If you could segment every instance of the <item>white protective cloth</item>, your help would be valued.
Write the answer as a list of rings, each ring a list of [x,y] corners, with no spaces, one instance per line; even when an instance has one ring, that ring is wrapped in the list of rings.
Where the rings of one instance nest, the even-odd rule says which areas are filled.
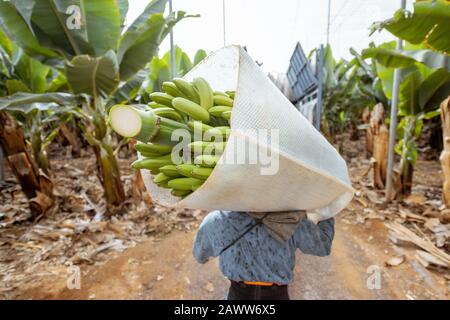
[[[190,81],[194,78],[200,76],[206,79],[211,85],[213,89],[222,91],[237,90],[231,120],[232,131],[229,140],[239,142],[246,141],[251,148],[270,149],[272,159],[279,159],[279,172],[274,175],[261,174],[267,166],[260,163],[248,164],[219,163],[203,186],[189,196],[182,200],[171,195],[169,190],[160,188],[153,183],[149,171],[142,170],[145,184],[153,199],[159,204],[172,207],[211,210],[215,209],[259,212],[297,210],[305,210],[316,215],[321,219],[332,217],[345,208],[352,198],[354,193],[349,177],[346,163],[333,146],[311,125],[270,80],[243,49],[238,46],[229,46],[214,52],[187,74],[185,79]],[[268,145],[260,141],[257,134],[245,129],[264,129],[279,130],[279,146]],[[235,156],[235,149],[229,141],[222,158],[231,159]]]

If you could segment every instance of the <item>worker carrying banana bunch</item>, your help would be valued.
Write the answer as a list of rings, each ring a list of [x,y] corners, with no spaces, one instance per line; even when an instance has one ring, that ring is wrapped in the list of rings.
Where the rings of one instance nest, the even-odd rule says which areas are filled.
[[[194,243],[193,250],[194,256],[199,263],[205,263],[212,257],[219,257],[221,271],[231,282],[227,300],[289,300],[288,285],[293,279],[293,273],[296,262],[295,253],[298,247],[303,253],[319,256],[326,256],[330,254],[334,233],[334,218],[327,219],[317,224],[308,218],[307,214],[303,211],[276,212],[260,213],[225,211],[213,211],[207,215],[201,224]]]

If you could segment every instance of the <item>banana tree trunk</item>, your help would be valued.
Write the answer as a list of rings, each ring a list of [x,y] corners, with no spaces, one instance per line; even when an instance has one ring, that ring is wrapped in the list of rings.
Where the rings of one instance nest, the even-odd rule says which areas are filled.
[[[388,148],[389,140],[389,134],[387,126],[384,124],[382,124],[377,132],[374,136],[373,143],[373,156],[375,160],[374,167],[374,187],[380,189],[384,189],[386,183],[387,167]]]
[[[135,201],[141,201],[143,200],[146,204],[151,205],[153,202],[151,197],[147,191],[140,170],[135,170],[132,186],[132,196]],[[132,139],[131,139],[128,144],[128,149],[127,147],[128,152],[135,154],[136,152],[134,147],[137,142],[136,140]]]
[[[111,147],[107,145],[103,145],[99,146],[95,146],[94,149],[97,161],[98,175],[100,181],[103,187],[109,213],[113,213],[117,209],[121,207],[125,200],[125,194],[122,183],[120,179],[120,172],[116,157],[115,156]]]
[[[385,112],[383,104],[379,103],[374,108],[370,114],[369,125],[367,131],[368,152],[370,152],[375,160],[374,167],[374,187],[383,190],[386,182],[388,143],[388,130],[385,124]]]
[[[440,160],[443,172],[443,176],[444,180],[443,185],[443,201],[448,209],[450,206],[450,97],[441,103],[441,115],[443,135],[443,150],[440,156]]]
[[[94,138],[90,142],[93,146],[97,162],[98,176],[104,190],[104,195],[106,200],[108,213],[112,214],[119,211],[126,199],[124,189],[120,177],[120,171],[116,156],[112,147],[111,132],[106,123],[106,113],[103,102],[101,98],[95,98],[92,106],[94,111],[92,124],[94,128],[92,137]]]
[[[29,200],[29,205],[31,212],[34,217],[44,214],[54,205],[53,194],[53,184],[49,177],[39,169],[28,150],[22,129],[17,123],[14,118],[5,112],[0,112],[0,142],[7,160],[12,170],[20,184],[24,193]]]
[[[412,155],[415,151],[415,139],[414,132],[416,127],[417,119],[415,116],[411,116],[406,119],[407,122],[404,131],[402,151],[401,159],[400,164],[400,187],[399,194],[406,196],[410,195],[412,190],[413,174],[415,161],[412,157]]]
[[[60,132],[63,137],[71,147],[71,150],[72,156],[77,158],[81,156],[81,145],[79,140],[77,136],[72,130],[66,123],[64,123],[59,126]]]

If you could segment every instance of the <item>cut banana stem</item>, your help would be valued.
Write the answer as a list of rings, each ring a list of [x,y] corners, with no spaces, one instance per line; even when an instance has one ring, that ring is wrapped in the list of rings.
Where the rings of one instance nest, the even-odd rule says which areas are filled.
[[[109,122],[114,131],[120,135],[127,138],[134,138],[142,143],[151,142],[166,145],[176,145],[179,141],[172,141],[172,134],[174,130],[181,129],[189,131],[189,127],[186,125],[176,121],[155,115],[154,110],[144,111],[137,107],[126,105],[116,105],[111,108],[109,115]]]
[[[201,121],[205,123],[209,123],[210,119],[210,116],[208,112],[199,105],[196,103],[186,99],[182,98],[174,98],[172,102],[172,104],[175,109],[187,114],[195,120]]]
[[[233,99],[220,95],[215,95],[214,98],[214,105],[219,106],[224,106],[233,107],[233,103],[234,103]]]
[[[151,94],[150,93],[150,97],[153,101],[166,106],[171,107],[172,104],[171,104],[174,97],[165,93],[159,92],[155,92]]]
[[[111,108],[109,115],[109,122],[114,131],[120,135],[127,138],[134,138],[140,141],[146,142],[157,136],[159,132],[159,129],[157,125],[157,118],[152,111],[144,111],[137,108],[126,105],[116,105]]]
[[[199,97],[192,84],[189,82],[181,78],[174,78],[172,81],[176,86],[179,90],[188,99],[196,103],[200,103],[200,101]]]
[[[195,89],[198,95],[200,100],[200,104],[205,110],[209,110],[210,108],[214,106],[214,95],[212,90],[208,82],[204,79],[200,77],[194,79],[193,82],[194,89]]]

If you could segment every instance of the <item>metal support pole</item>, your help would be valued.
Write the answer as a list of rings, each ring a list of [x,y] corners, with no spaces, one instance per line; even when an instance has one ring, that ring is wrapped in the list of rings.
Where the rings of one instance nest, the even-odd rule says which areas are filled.
[[[225,0],[221,1],[223,2],[223,45],[225,48],[226,44],[226,11]]]
[[[388,159],[386,181],[386,201],[391,201],[394,195],[393,188],[393,173],[395,153],[394,149],[395,149],[397,130],[397,123],[398,103],[400,80],[400,69],[395,69],[394,73],[393,86],[393,92],[391,108],[389,138]],[[399,39],[397,41],[397,50],[401,50],[403,47],[403,40]],[[406,8],[406,0],[401,0],[401,8],[404,9]]]
[[[331,20],[330,22],[331,14],[331,0],[329,0],[328,3],[328,10],[327,27],[326,40],[326,44],[329,44],[330,26]]]
[[[175,55],[174,40],[173,27],[170,31],[170,65],[171,63],[170,70],[172,80],[174,77],[175,79]],[[173,10],[172,4],[172,0],[169,0],[169,13],[172,14]]]
[[[315,126],[318,131],[320,131],[321,125],[321,115],[322,105],[323,83],[323,74],[324,52],[324,46],[322,45],[320,46],[319,55],[318,67],[317,71],[318,85],[317,102],[315,120]]]

